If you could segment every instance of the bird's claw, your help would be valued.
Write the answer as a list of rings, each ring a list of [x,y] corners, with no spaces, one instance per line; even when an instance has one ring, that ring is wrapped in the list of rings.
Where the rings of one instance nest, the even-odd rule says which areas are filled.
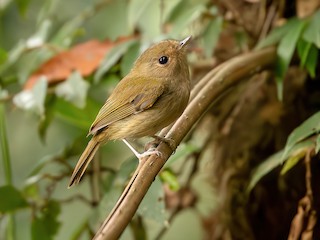
[[[153,147],[149,149],[143,153],[142,152],[139,156],[139,160],[141,160],[143,158],[154,154],[158,156],[158,157],[162,157],[162,153],[154,148]]]
[[[176,151],[175,150],[177,146],[174,139],[170,138],[162,137],[155,135],[153,136],[152,136],[155,140],[147,144],[146,146],[147,150],[149,147],[157,147],[160,143],[162,141],[166,143],[171,149],[172,151]]]

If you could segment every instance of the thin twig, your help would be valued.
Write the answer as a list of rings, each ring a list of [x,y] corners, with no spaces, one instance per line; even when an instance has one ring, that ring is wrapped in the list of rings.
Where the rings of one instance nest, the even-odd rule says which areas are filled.
[[[277,13],[277,4],[274,2],[273,2],[269,9],[265,19],[259,35],[258,42],[264,38],[265,38],[268,32],[272,26],[272,24],[274,20]]]

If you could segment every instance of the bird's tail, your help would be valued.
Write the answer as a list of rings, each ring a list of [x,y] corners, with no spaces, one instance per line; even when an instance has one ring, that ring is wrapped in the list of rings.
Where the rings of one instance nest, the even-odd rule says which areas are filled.
[[[72,187],[71,186],[79,183],[86,169],[93,158],[95,154],[99,147],[100,143],[93,137],[89,142],[87,146],[81,156],[76,165],[72,175],[69,182],[68,188]]]

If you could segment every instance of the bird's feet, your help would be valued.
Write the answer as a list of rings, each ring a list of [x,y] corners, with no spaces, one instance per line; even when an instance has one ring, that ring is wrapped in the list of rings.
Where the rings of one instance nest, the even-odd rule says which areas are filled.
[[[152,147],[150,148],[146,151],[140,154],[139,153],[137,157],[139,158],[140,162],[142,158],[155,154],[156,155],[159,157],[162,157],[162,153],[159,151],[155,149],[157,148]]]
[[[156,150],[156,148],[154,147],[150,147],[149,149],[142,153],[140,153],[134,149],[134,148],[127,140],[123,139],[122,141],[127,145],[134,154],[139,160],[140,162],[142,158],[149,156],[154,154],[158,156],[158,157],[162,157],[162,155],[160,151]]]
[[[162,137],[155,135],[153,136],[152,136],[155,140],[150,142],[145,145],[145,150],[150,149],[154,149],[159,145],[161,141],[166,143],[171,149],[174,152],[177,146],[176,145],[175,141],[173,139],[169,138]]]

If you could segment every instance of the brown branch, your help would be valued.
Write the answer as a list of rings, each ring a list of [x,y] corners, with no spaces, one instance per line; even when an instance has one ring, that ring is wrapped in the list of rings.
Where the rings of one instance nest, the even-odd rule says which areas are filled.
[[[214,102],[229,89],[237,84],[245,78],[265,68],[275,62],[276,56],[276,52],[274,48],[269,48],[235,57],[222,65],[218,67],[219,71],[214,69],[205,76],[199,83],[201,87],[196,86],[192,93],[192,99],[185,111],[168,132],[165,137],[173,139],[178,145],[189,131],[212,104]],[[153,155],[140,162],[133,176],[115,206],[94,237],[95,240],[110,239],[118,239],[134,215],[138,207],[153,181],[172,153],[172,149],[164,143],[160,143],[157,149],[162,153],[162,158]]]

